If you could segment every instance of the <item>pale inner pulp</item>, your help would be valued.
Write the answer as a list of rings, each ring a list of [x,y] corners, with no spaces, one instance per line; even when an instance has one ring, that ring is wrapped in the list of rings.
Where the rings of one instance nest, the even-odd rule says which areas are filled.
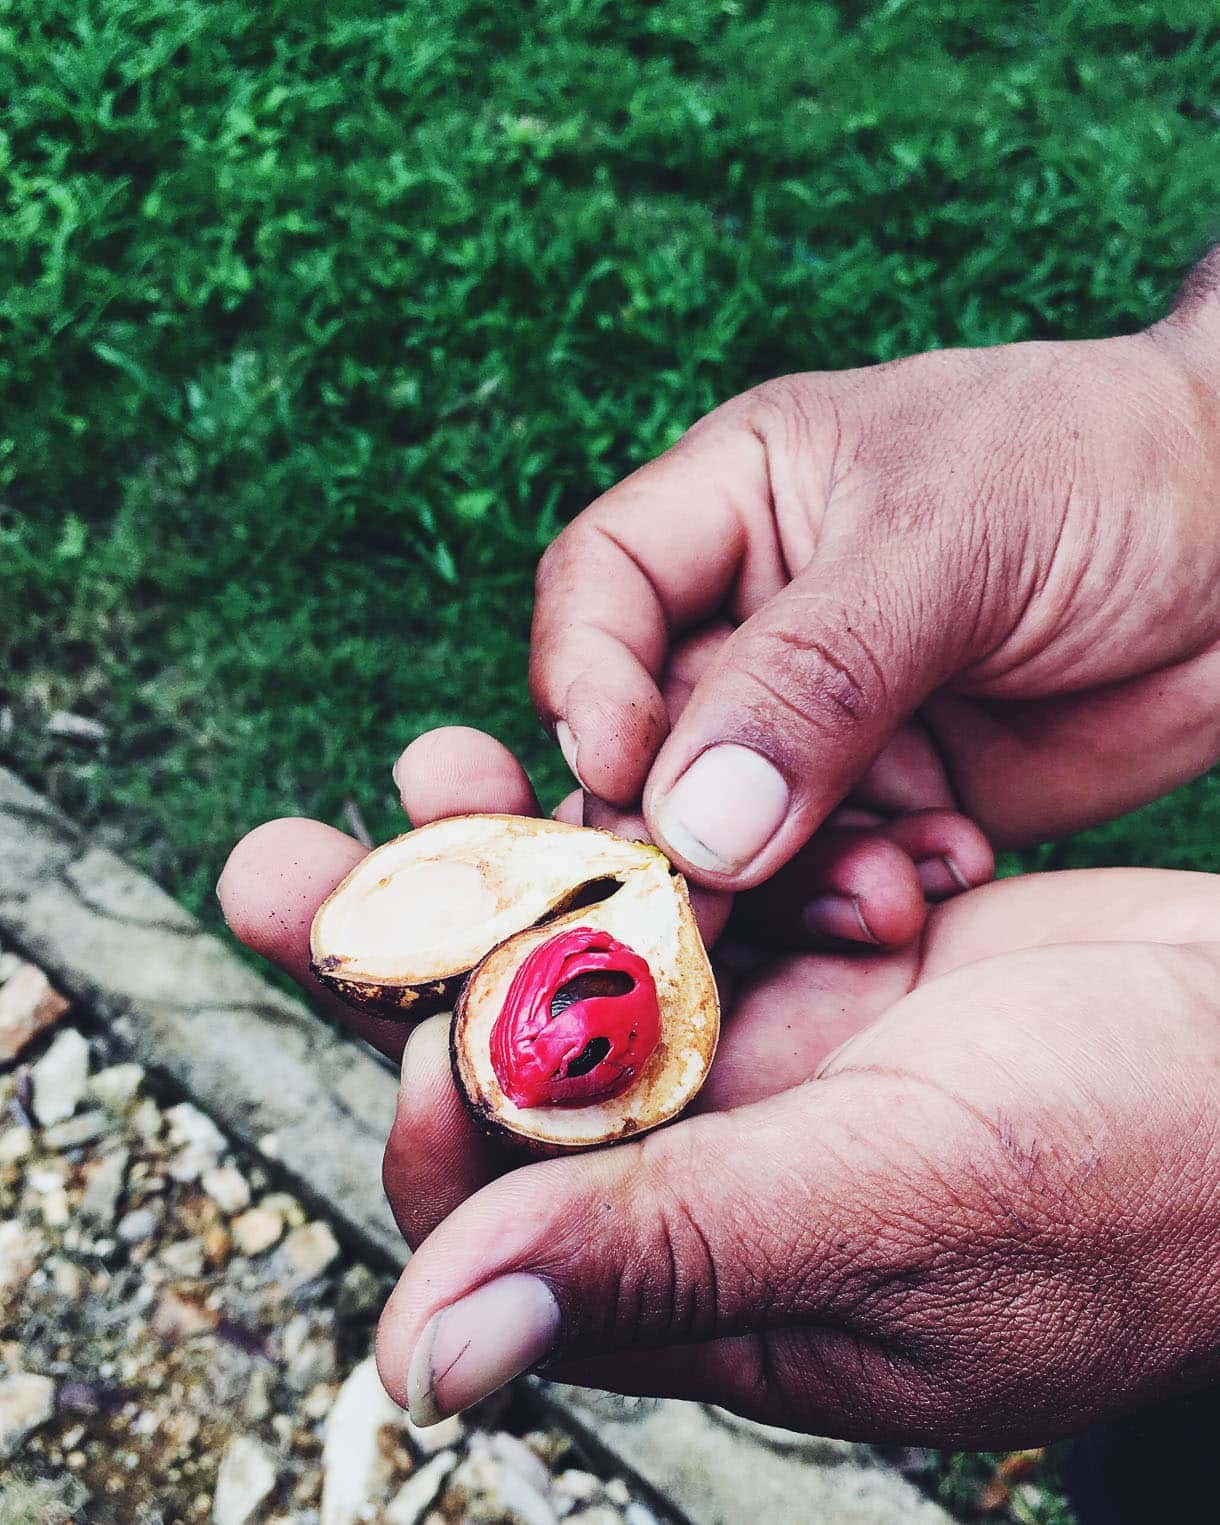
[[[496,920],[499,898],[476,864],[433,860],[397,867],[385,877],[361,885],[359,892],[336,902],[328,915],[328,940],[339,958],[358,964],[365,976],[396,978],[409,968],[417,979],[431,970],[447,971],[461,964],[469,949],[472,929]]]

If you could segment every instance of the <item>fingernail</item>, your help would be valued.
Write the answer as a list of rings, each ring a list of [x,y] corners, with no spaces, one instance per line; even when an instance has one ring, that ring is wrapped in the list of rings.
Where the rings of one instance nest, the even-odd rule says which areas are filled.
[[[584,790],[586,786],[578,768],[577,760],[578,750],[576,738],[566,720],[558,720],[555,729],[555,737],[569,770]]]
[[[803,908],[801,919],[804,929],[811,934],[855,942],[865,941],[876,946],[880,941],[873,933],[865,917],[860,897],[828,893],[814,899]]]
[[[515,1273],[495,1279],[441,1311],[426,1326],[411,1358],[406,1385],[408,1409],[415,1424],[430,1426],[484,1398],[547,1357],[556,1346],[561,1315],[554,1295],[544,1281],[528,1273]]]
[[[942,899],[970,888],[970,884],[954,859],[946,854],[919,860],[914,865],[925,896],[935,899]]]
[[[765,847],[786,816],[789,805],[789,791],[782,776],[769,761],[751,749],[737,744],[723,744],[710,748],[693,761],[653,812],[660,836],[675,852],[698,868],[722,873],[734,872],[746,865]]]
[[[403,791],[402,772],[405,755],[405,753],[399,755],[392,769],[392,776],[395,784],[401,796]]]

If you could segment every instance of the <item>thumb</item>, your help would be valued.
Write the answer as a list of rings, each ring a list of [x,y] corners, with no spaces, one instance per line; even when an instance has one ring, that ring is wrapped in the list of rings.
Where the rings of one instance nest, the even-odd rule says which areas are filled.
[[[644,795],[644,813],[653,836],[693,877],[714,888],[740,889],[759,884],[793,856],[861,777],[903,723],[960,662],[968,639],[967,607],[926,541],[891,533],[871,515],[837,536],[829,519],[813,560],[800,575],[735,630],[704,673],[652,768]]]
[[[457,1209],[419,1246],[384,1312],[376,1345],[382,1381],[419,1423],[428,1424],[468,1406],[531,1367],[659,1347],[701,1345],[745,1332],[850,1321],[868,1301],[870,1288],[890,1281],[925,1252],[908,1199],[914,1159],[939,1157],[950,1104],[932,1091],[898,1107],[884,1080],[875,1105],[854,1076],[815,1083],[734,1112],[687,1119],[639,1144],[526,1166],[487,1186]],[[903,1118],[902,1139],[887,1122],[898,1112]]]

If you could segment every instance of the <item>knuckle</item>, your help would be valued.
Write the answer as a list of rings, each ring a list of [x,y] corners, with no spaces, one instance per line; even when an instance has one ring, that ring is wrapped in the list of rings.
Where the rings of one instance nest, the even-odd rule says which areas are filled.
[[[696,1178],[674,1161],[672,1145],[663,1145],[650,1138],[641,1142],[642,1189],[638,1198],[651,1219],[651,1232],[641,1235],[641,1242],[652,1245],[648,1258],[650,1285],[647,1299],[651,1312],[663,1326],[679,1337],[702,1338],[714,1336],[721,1318],[721,1274],[712,1240],[702,1223],[698,1204],[692,1200],[686,1184]]]
[[[535,574],[535,593],[538,598],[545,598],[569,582],[575,565],[579,562],[581,533],[579,519],[562,531],[546,548],[539,559]]]
[[[750,676],[765,692],[764,709],[783,708],[798,722],[802,733],[819,739],[853,734],[872,717],[887,712],[890,701],[889,663],[864,634],[819,610],[810,611],[810,616],[761,633],[750,666]]]
[[[778,432],[781,437],[797,434],[806,437],[812,434],[820,437],[834,417],[835,406],[826,378],[816,373],[797,373],[771,379],[742,394],[739,402],[744,420],[764,437]]]

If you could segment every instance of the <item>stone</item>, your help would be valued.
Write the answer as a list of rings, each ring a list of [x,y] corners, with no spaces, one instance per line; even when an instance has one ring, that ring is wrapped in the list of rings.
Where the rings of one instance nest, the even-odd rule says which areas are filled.
[[[277,1478],[277,1470],[271,1454],[262,1443],[250,1436],[238,1435],[228,1444],[220,1463],[211,1514],[213,1525],[245,1525],[254,1518],[259,1506],[274,1488]]]
[[[0,1379],[0,1458],[9,1458],[16,1454],[29,1434],[49,1419],[54,1411],[55,1385],[51,1378],[38,1374],[19,1371]]]
[[[381,1311],[389,1292],[381,1278],[362,1262],[356,1262],[347,1268],[340,1279],[336,1299],[336,1313],[340,1319],[347,1321],[367,1318]]]
[[[0,1165],[17,1163],[26,1158],[33,1152],[33,1136],[30,1129],[22,1125],[6,1127],[0,1134]]]
[[[163,1116],[152,1097],[145,1096],[138,1101],[129,1118],[129,1124],[135,1134],[146,1144],[152,1144],[158,1140],[163,1126]]]
[[[12,1061],[31,1040],[51,1027],[67,1013],[71,1003],[54,989],[44,972],[31,963],[19,963],[17,968],[0,985],[0,1062]]]
[[[71,1217],[71,1207],[66,1189],[61,1186],[43,1194],[40,1206],[41,1214],[44,1222],[49,1228],[64,1228],[69,1224]]]
[[[303,1393],[318,1384],[334,1381],[339,1373],[339,1361],[334,1332],[322,1326],[312,1324],[308,1317],[302,1314],[290,1319],[281,1336],[281,1346],[286,1368],[284,1376],[288,1386],[297,1392]]]
[[[478,1437],[478,1448],[484,1451],[505,1467],[514,1472],[540,1492],[545,1494],[550,1488],[550,1474],[545,1464],[524,1442],[512,1434],[502,1431],[497,1431]]]
[[[253,1257],[266,1251],[278,1241],[283,1231],[283,1221],[279,1214],[260,1207],[254,1207],[234,1218],[230,1226],[234,1243],[239,1253],[248,1257]]]
[[[289,1227],[294,1228],[299,1227],[307,1221],[307,1216],[298,1199],[289,1193],[281,1191],[277,1191],[268,1194],[261,1198],[260,1205],[278,1213]]]
[[[214,1224],[205,1229],[201,1240],[201,1244],[204,1260],[208,1266],[214,1268],[224,1265],[228,1260],[232,1247],[232,1236],[222,1224]]]
[[[5,983],[24,966],[26,961],[14,952],[5,950],[0,952],[0,986]]]
[[[339,1255],[339,1246],[329,1226],[320,1220],[315,1220],[293,1230],[285,1240],[282,1249],[283,1258],[300,1280],[311,1280],[321,1275]]]
[[[226,1215],[232,1216],[244,1210],[250,1204],[250,1190],[246,1179],[234,1165],[224,1165],[205,1171],[201,1178],[201,1187]]]
[[[469,1453],[452,1474],[450,1485],[457,1494],[464,1517],[473,1522],[499,1522],[508,1519],[515,1525],[558,1525],[559,1516],[553,1505],[528,1472],[516,1470],[513,1462],[517,1459],[507,1447],[491,1444],[491,1438],[478,1433],[471,1437]],[[536,1468],[543,1465],[522,1445]]]
[[[134,1062],[124,1062],[105,1067],[91,1077],[88,1088],[89,1093],[98,1101],[114,1113],[122,1114],[135,1099],[145,1078],[144,1067]]]
[[[196,1239],[182,1239],[171,1242],[160,1249],[159,1258],[162,1264],[175,1276],[187,1278],[197,1278],[202,1275],[204,1264],[204,1253],[202,1244]]]
[[[218,1321],[218,1315],[198,1301],[170,1290],[161,1297],[149,1321],[151,1329],[161,1337],[172,1341],[197,1335],[214,1329]]]
[[[625,1525],[661,1525],[653,1511],[638,1501],[634,1501],[628,1504],[624,1512]]]
[[[397,1103],[397,1077],[342,1034],[328,1029],[304,1003],[267,982],[236,954],[231,939],[209,935],[160,888],[104,848],[90,846],[54,806],[8,771],[0,768],[0,937],[28,947],[102,1018],[135,1060],[158,1068],[231,1134],[252,1145],[272,1134],[294,1179],[308,1184],[311,1195],[327,1204],[326,1217],[392,1264],[405,1260],[406,1250],[379,1185],[380,1162]]]
[[[0,1221],[0,1309],[9,1296],[23,1286],[36,1268],[46,1245],[45,1238],[38,1232],[11,1219]]]
[[[124,1187],[130,1152],[125,1148],[118,1148],[100,1157],[89,1177],[81,1207],[81,1213],[87,1219],[108,1229],[113,1223]]]
[[[89,1052],[86,1040],[75,1028],[67,1028],[56,1036],[50,1047],[31,1069],[33,1089],[32,1110],[37,1121],[44,1127],[60,1122],[72,1115],[83,1096],[88,1076]]]
[[[224,1135],[204,1113],[189,1103],[181,1103],[166,1110],[164,1116],[169,1129],[169,1143],[179,1146],[178,1152],[168,1163],[166,1168],[173,1179],[183,1182],[196,1181],[215,1164],[226,1147]]]
[[[56,1258],[51,1266],[52,1284],[57,1294],[66,1301],[75,1302],[83,1295],[86,1284],[86,1275],[82,1268],[73,1261]]]
[[[322,1456],[323,1482],[319,1525],[355,1525],[367,1505],[381,1497],[389,1477],[388,1461],[378,1441],[382,1426],[399,1424],[400,1411],[385,1392],[371,1357],[356,1366],[340,1388],[326,1422]]]
[[[747,1519],[783,1520],[785,1525],[819,1525],[828,1519],[858,1525],[951,1525],[947,1512],[897,1473],[875,1463],[864,1447],[762,1427],[705,1405],[616,1397],[558,1384],[546,1384],[567,1417],[602,1450],[618,1457],[693,1525],[736,1525]]]
[[[99,1108],[79,1113],[52,1125],[44,1130],[42,1141],[46,1148],[58,1151],[66,1151],[95,1141],[113,1130],[113,1118],[104,1110]]]
[[[443,1450],[434,1456],[405,1482],[383,1511],[388,1525],[420,1525],[457,1463],[457,1454],[450,1450]]]
[[[602,1483],[600,1478],[591,1473],[577,1469],[568,1469],[556,1476],[552,1484],[554,1493],[562,1499],[568,1500],[574,1505],[586,1503],[602,1491]]]
[[[246,1419],[252,1423],[258,1423],[267,1418],[272,1411],[271,1394],[273,1378],[271,1369],[265,1365],[258,1365],[250,1372],[243,1408]]]
[[[158,1219],[156,1214],[150,1207],[145,1206],[129,1211],[119,1220],[115,1231],[118,1239],[125,1243],[136,1244],[153,1237],[157,1229]]]

